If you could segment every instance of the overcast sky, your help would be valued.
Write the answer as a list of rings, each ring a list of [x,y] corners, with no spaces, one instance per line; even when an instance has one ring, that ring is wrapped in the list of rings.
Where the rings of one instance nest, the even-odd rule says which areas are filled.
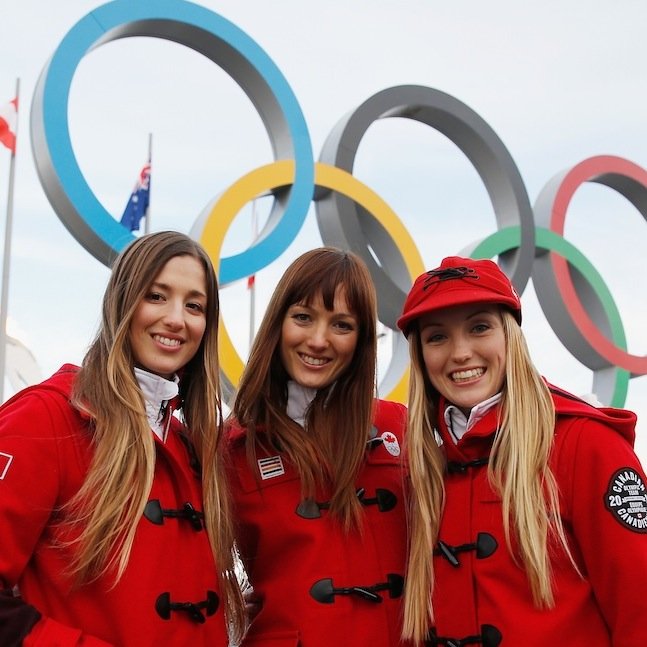
[[[394,85],[419,84],[447,92],[472,108],[496,131],[516,162],[532,203],[548,179],[593,155],[617,155],[647,166],[646,4],[641,1],[518,1],[356,0],[303,1],[203,0],[200,4],[225,17],[255,40],[282,72],[298,100],[308,126],[315,158],[336,121],[377,92]],[[119,218],[147,152],[149,132],[153,134],[152,229],[189,230],[204,207],[242,175],[272,160],[272,150],[261,119],[239,86],[216,65],[187,48],[161,40],[132,38],[106,44],[85,57],[77,69],[70,94],[69,123],[75,154],[87,182],[106,209]],[[4,11],[0,27],[0,104],[12,98],[18,76],[21,88],[9,301],[10,330],[32,350],[44,377],[66,361],[79,362],[95,332],[108,270],[78,244],[52,210],[37,178],[29,140],[29,109],[37,77],[69,28],[101,3],[88,0],[20,0]],[[360,144],[354,174],[386,200],[404,222],[428,267],[497,229],[492,207],[477,173],[456,146],[431,128],[398,118],[373,124]],[[631,354],[646,355],[647,299],[645,293],[647,227],[640,213],[610,189],[590,184],[579,189],[568,212],[566,236],[602,274],[620,310]],[[530,283],[523,295],[525,332],[540,371],[551,381],[580,395],[591,390],[592,372],[571,357],[547,324]],[[312,209],[299,235],[280,258],[257,275],[257,313],[259,317],[278,276],[296,255],[322,243]],[[242,354],[246,353],[249,309],[246,287],[243,282],[222,290],[223,317]],[[647,376],[632,379],[626,406],[639,412],[638,452],[647,461]],[[251,237],[249,213],[244,211],[226,240],[226,254],[243,251]],[[0,149],[0,212],[5,219],[9,154]]]

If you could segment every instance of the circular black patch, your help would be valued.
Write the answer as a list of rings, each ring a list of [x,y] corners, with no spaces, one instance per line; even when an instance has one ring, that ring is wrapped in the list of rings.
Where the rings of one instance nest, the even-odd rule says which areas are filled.
[[[611,478],[605,496],[605,505],[620,524],[637,533],[647,533],[647,492],[640,474],[634,468],[626,467],[615,472]]]

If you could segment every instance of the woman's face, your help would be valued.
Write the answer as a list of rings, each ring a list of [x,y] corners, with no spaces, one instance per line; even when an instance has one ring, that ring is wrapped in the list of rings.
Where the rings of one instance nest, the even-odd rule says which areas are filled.
[[[359,325],[356,318],[347,305],[343,289],[337,289],[332,310],[326,310],[320,293],[309,305],[295,304],[288,308],[283,321],[280,345],[281,360],[285,369],[292,380],[305,387],[320,389],[329,385],[339,377],[350,365],[357,345]]]
[[[457,406],[467,415],[472,407],[498,393],[504,384],[506,367],[506,344],[500,308],[492,305],[473,304],[464,306],[455,306],[427,314],[420,318],[419,327],[423,358],[427,374],[434,388],[449,401]]]
[[[193,257],[184,255],[171,258],[155,278],[146,294],[137,307],[130,324],[129,337],[136,366],[169,379],[193,358],[198,350],[206,328],[207,291],[205,271],[200,261]]]

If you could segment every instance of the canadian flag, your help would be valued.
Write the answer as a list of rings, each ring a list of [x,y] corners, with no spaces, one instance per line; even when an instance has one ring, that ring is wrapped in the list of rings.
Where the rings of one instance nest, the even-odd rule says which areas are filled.
[[[16,149],[16,126],[17,122],[18,98],[11,101],[0,108],[0,143],[2,143],[14,153]]]

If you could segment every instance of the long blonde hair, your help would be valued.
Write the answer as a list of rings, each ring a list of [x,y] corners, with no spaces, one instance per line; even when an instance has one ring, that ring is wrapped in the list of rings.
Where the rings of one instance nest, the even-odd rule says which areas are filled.
[[[250,465],[254,466],[257,444],[278,447],[286,453],[300,476],[303,498],[314,497],[317,486],[328,487],[331,493],[329,513],[341,519],[346,528],[359,524],[360,506],[355,489],[355,480],[363,460],[371,428],[376,366],[376,295],[370,275],[363,261],[353,253],[323,246],[298,257],[285,271],[271,298],[251,349],[248,361],[240,382],[232,413],[238,424],[246,429],[246,446]],[[332,311],[336,292],[343,288],[347,305],[359,323],[357,343],[349,368],[331,385],[319,390],[309,410],[307,425],[314,433],[306,433],[286,415],[288,375],[281,361],[280,348],[282,325],[289,307],[298,303],[309,304],[320,294],[326,308]],[[257,433],[260,426],[264,433]]]
[[[85,356],[73,386],[72,403],[91,417],[92,460],[83,485],[67,505],[70,523],[79,534],[72,542],[77,547],[70,571],[80,584],[112,573],[116,584],[126,569],[135,536],[153,481],[155,461],[154,439],[147,421],[143,396],[134,374],[134,359],[129,337],[130,324],[134,313],[155,278],[169,260],[177,256],[189,256],[197,259],[204,269],[207,289],[206,328],[198,352],[183,369],[180,390],[186,432],[201,462],[205,526],[218,568],[221,588],[225,598],[225,607],[234,636],[241,636],[244,623],[244,605],[234,570],[234,534],[221,449],[222,423],[217,338],[219,307],[217,280],[209,257],[200,245],[184,234],[168,231],[141,236],[116,259],[104,296],[100,329]]]
[[[489,480],[502,499],[502,511],[505,537],[509,552],[525,569],[534,603],[539,608],[551,608],[554,603],[549,547],[555,543],[563,549],[577,571],[569,549],[560,514],[558,487],[548,464],[553,443],[555,419],[554,404],[547,385],[533,364],[521,329],[514,316],[507,309],[501,308],[502,323],[506,341],[506,378],[502,391],[500,426],[495,437],[488,465]],[[404,596],[404,616],[403,635],[406,639],[423,640],[433,620],[432,596],[434,577],[432,555],[438,536],[442,511],[442,492],[443,458],[435,440],[434,428],[438,413],[438,395],[426,374],[418,329],[414,325],[409,335],[411,367],[407,456],[410,463],[411,489],[409,504],[410,524],[410,545]],[[513,541],[518,555],[512,553]]]

